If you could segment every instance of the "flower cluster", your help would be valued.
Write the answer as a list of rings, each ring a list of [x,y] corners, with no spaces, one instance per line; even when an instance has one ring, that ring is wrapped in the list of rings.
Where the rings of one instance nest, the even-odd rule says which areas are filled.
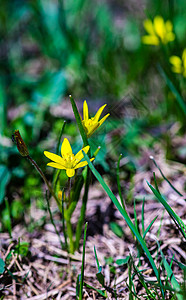
[[[174,41],[175,37],[175,35],[173,32],[173,26],[170,20],[164,21],[164,19],[160,16],[155,16],[153,20],[153,21],[149,19],[144,20],[144,27],[148,34],[142,37],[142,41],[144,44],[155,45],[164,44],[164,45],[172,41]],[[186,47],[183,51],[183,52],[181,57],[174,55],[169,58],[169,60],[172,65],[172,72],[176,73],[181,74],[185,77],[186,77]]]
[[[173,28],[172,23],[168,20],[165,22],[163,18],[160,16],[155,16],[154,20],[146,19],[144,22],[144,27],[148,34],[142,37],[142,42],[145,44],[155,45],[159,45],[160,43],[167,44],[167,43],[172,41],[175,39],[175,35],[173,32]]]
[[[44,155],[52,161],[47,164],[48,166],[59,169],[63,169],[66,170],[66,173],[68,177],[73,177],[75,174],[75,170],[82,167],[86,166],[88,163],[85,161],[80,161],[82,160],[84,156],[82,151],[83,151],[87,154],[91,146],[87,146],[83,148],[75,155],[73,154],[71,146],[67,138],[64,138],[61,148],[61,156],[55,154],[47,151],[44,151]],[[101,107],[93,118],[89,119],[88,106],[86,101],[84,101],[83,108],[83,117],[82,124],[84,128],[86,134],[88,139],[93,133],[94,133],[97,128],[101,126],[101,125],[106,119],[110,114],[105,115],[99,122],[99,119],[106,105],[106,104]],[[90,161],[94,161],[94,158],[91,158]]]

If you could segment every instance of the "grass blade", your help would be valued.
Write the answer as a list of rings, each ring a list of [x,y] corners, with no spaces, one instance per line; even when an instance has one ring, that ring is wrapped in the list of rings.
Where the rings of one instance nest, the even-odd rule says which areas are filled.
[[[151,222],[148,226],[143,235],[143,237],[144,239],[146,235],[150,229],[153,224],[156,220],[158,216],[156,216]]]
[[[79,113],[75,102],[71,95],[70,96],[69,95],[72,107],[77,123],[82,139],[83,139],[84,147],[88,145],[89,145],[87,137],[83,127],[81,118]]]
[[[96,249],[94,245],[94,252],[97,265],[98,271],[100,267],[99,262],[97,255]]]
[[[55,194],[56,192],[57,184],[61,170],[58,170],[54,169],[53,182],[53,187]],[[64,132],[65,124],[66,126],[66,121],[64,121],[63,124],[59,137],[58,142],[56,149],[56,154],[59,155],[60,150],[61,138]]]
[[[164,72],[163,68],[159,65],[158,64],[158,69],[161,75],[164,79],[167,85],[170,89],[171,91],[174,95],[178,103],[184,114],[185,116],[186,114],[186,106],[184,100],[181,96],[177,90],[175,86],[172,82],[168,77],[166,73]]]
[[[179,230],[185,239],[186,239],[186,227],[182,220],[181,219],[173,210],[167,202],[155,188],[147,181],[147,183],[153,193],[160,202],[165,208],[169,214],[170,216],[178,227]]]
[[[142,226],[142,234],[143,236],[145,231],[144,226],[144,210],[145,198],[143,198],[142,209],[142,220],[141,218]],[[143,237],[144,239],[144,236]]]
[[[82,231],[82,227],[84,223],[86,211],[86,209],[88,198],[89,185],[90,179],[90,172],[88,168],[88,166],[86,171],[85,178],[85,184],[83,197],[82,202],[81,210],[76,229],[76,235],[75,248],[78,249]]]
[[[66,123],[66,121],[64,120],[61,131],[59,137],[57,146],[56,151],[56,153],[58,156],[60,151],[59,150],[61,142],[61,138],[64,132],[65,127]]]
[[[84,283],[84,287],[85,285],[86,287],[94,290],[103,297],[106,298],[107,298],[106,291],[103,291],[92,286],[86,283]]]
[[[183,298],[181,294],[180,295],[181,290],[180,286],[174,275],[170,265],[169,264],[166,259],[162,251],[159,243],[157,239],[156,241],[161,254],[163,263],[166,270],[168,276],[174,289],[175,289],[176,292],[177,290],[177,299],[179,300],[183,300]]]
[[[134,218],[135,222],[136,230],[138,230],[139,233],[138,226],[137,214],[136,209],[136,202],[134,198]]]
[[[141,246],[146,254],[153,269],[157,279],[160,284],[162,285],[157,268],[151,255],[147,247],[145,242],[132,222],[126,211],[123,208],[116,197],[115,196],[104,181],[101,176],[90,161],[90,160],[86,154],[84,152],[84,156],[91,170],[101,185],[115,205],[121,214],[124,218],[127,223],[127,224],[136,237]],[[164,294],[162,287],[160,287],[161,289],[162,297]]]
[[[85,257],[85,249],[86,239],[87,227],[88,223],[85,224],[84,234],[83,249],[82,263],[81,272],[80,285],[79,296],[79,300],[82,300],[83,293],[83,289],[84,273]]]
[[[150,156],[150,158],[154,163],[156,167],[157,167],[161,174],[165,181],[166,179],[167,182],[176,193],[180,195],[178,196],[183,196],[171,183],[165,176],[160,168],[157,164],[153,156]],[[153,173],[154,174],[155,184],[156,184],[155,174]],[[156,187],[157,191],[160,193],[158,189],[158,187]]]
[[[117,165],[117,181],[118,191],[121,203],[124,209],[126,209],[125,206],[125,204],[122,196],[121,187],[119,175],[119,169],[120,161],[122,157],[122,154],[120,154]]]

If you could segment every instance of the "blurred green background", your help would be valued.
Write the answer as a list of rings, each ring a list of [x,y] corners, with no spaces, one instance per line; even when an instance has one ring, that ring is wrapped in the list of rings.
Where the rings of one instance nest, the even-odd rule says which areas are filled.
[[[185,121],[185,79],[181,75],[172,73],[169,62],[169,56],[174,55],[180,56],[186,45],[186,6],[185,1],[177,0],[120,1],[50,0],[16,0],[1,0],[0,21],[0,127],[0,181],[1,231],[8,226],[8,211],[15,222],[22,218],[24,209],[34,199],[43,199],[43,192],[40,178],[36,174],[34,170],[25,159],[21,158],[11,139],[14,130],[18,129],[28,146],[30,153],[49,178],[53,172],[46,167],[47,160],[43,154],[43,150],[55,151],[63,120],[67,121],[65,135],[70,137],[72,143],[76,149],[82,145],[73,116],[70,112],[68,96],[70,93],[76,99],[81,113],[84,98],[86,99],[92,114],[103,104],[108,103],[107,110],[111,115],[96,138],[92,136],[91,145],[95,147],[101,144],[102,148],[96,162],[102,173],[106,173],[114,179],[114,170],[118,156],[121,152],[128,158],[128,164],[124,165],[124,179],[129,177],[140,167],[139,160],[144,149],[151,151],[157,142],[161,143],[167,158],[181,162],[185,162],[185,150],[182,143],[172,146],[172,139],[176,136],[183,137]],[[142,21],[147,18],[153,19],[156,14],[172,21],[176,37],[175,41],[163,48],[143,45],[140,37],[145,34]]]

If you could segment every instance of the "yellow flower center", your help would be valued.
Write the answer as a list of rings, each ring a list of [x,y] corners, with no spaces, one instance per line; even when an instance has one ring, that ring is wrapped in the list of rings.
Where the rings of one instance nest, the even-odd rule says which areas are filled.
[[[95,121],[94,117],[92,118],[87,120],[83,120],[82,123],[86,132],[87,136],[88,136],[94,132],[99,126],[99,122]]]
[[[94,121],[94,118],[90,118],[92,119],[89,119],[84,122],[86,127],[94,126],[97,122]]]
[[[67,154],[63,156],[63,158],[65,162],[65,167],[69,169],[74,168],[74,164],[76,160],[74,154],[73,153],[71,154]]]

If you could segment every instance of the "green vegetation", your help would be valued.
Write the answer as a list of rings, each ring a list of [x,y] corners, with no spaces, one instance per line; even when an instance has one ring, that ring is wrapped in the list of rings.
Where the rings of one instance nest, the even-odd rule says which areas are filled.
[[[97,297],[119,299],[120,293],[116,284],[111,287],[100,263],[96,244],[92,250],[92,261],[95,261],[95,280],[91,283],[86,281],[86,241],[89,236],[89,223],[86,222],[87,208],[95,184],[110,198],[113,211],[109,221],[98,219],[101,227],[108,222],[108,227],[117,239],[127,241],[129,237],[136,250],[136,256],[132,256],[131,247],[125,258],[105,257],[105,264],[108,268],[110,276],[116,281],[121,273],[128,270],[128,277],[125,284],[130,299],[173,299],[184,300],[186,292],[186,267],[184,257],[184,244],[186,237],[186,227],[184,214],[179,211],[179,204],[184,209],[184,167],[186,151],[184,143],[186,112],[186,6],[184,1],[149,1],[139,10],[135,0],[132,8],[121,1],[106,1],[64,0],[8,1],[2,0],[0,15],[0,154],[0,234],[8,233],[10,248],[7,244],[0,254],[0,279],[4,283],[0,287],[0,299],[6,298],[5,287],[13,282],[15,290],[16,283],[26,284],[29,273],[18,279],[17,269],[22,272],[21,263],[32,261],[32,236],[37,230],[41,232],[47,223],[51,223],[58,238],[61,249],[68,260],[68,271],[66,277],[74,279],[73,271],[75,256],[78,251],[82,253],[82,267],[75,274],[76,288],[76,299],[83,299],[84,289],[90,291]],[[160,234],[163,227],[165,215],[179,238],[181,251],[177,256],[170,251],[165,254]],[[145,220],[145,206],[149,199],[159,204],[162,214],[156,234],[152,233],[159,216],[152,213],[152,219]],[[175,162],[180,175],[180,182],[158,163],[161,157],[168,162],[168,170]],[[14,230],[20,224],[30,236],[30,241],[19,238],[15,241]],[[42,212],[36,222],[31,213],[33,208]],[[118,212],[123,223],[118,222],[114,209]],[[128,237],[123,227],[124,221],[129,229]],[[175,208],[169,198],[174,193]],[[54,199],[56,203],[55,210],[51,207]],[[141,203],[140,217],[137,207]],[[145,274],[150,270],[151,277]]]

